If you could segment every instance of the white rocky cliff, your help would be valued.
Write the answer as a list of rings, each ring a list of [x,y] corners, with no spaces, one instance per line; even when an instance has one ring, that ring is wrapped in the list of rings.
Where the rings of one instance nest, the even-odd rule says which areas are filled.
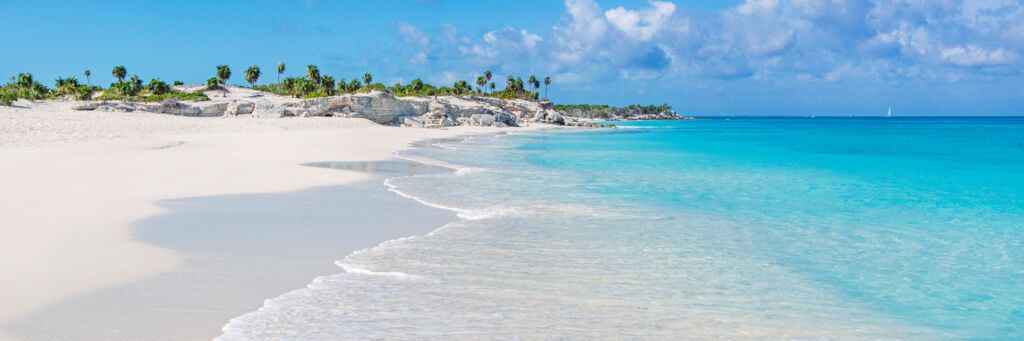
[[[294,99],[241,88],[233,87],[223,98],[211,92],[210,101],[188,102],[171,100],[158,103],[149,103],[114,101],[89,102],[76,106],[75,110],[140,111],[189,116],[222,116],[251,115],[255,117],[322,116],[365,118],[379,124],[418,127],[441,127],[465,125],[479,126],[514,127],[524,123],[543,123],[561,125],[586,125],[572,118],[566,118],[554,109],[550,102],[535,102],[523,100],[505,100],[493,98],[472,96],[442,96],[429,98],[413,97],[396,97],[384,92],[339,95],[327,97],[304,99]]]

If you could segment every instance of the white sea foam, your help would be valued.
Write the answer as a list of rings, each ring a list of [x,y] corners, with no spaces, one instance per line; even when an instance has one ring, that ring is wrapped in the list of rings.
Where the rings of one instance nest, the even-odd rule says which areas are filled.
[[[475,220],[526,213],[527,211],[516,207],[496,206],[483,209],[472,210],[439,204],[428,201],[416,196],[411,195],[398,189],[392,182],[393,178],[389,178],[385,180],[384,185],[388,187],[388,190],[401,196],[418,202],[424,205],[436,208],[455,212],[458,217],[467,220]]]
[[[339,260],[335,263],[347,273],[352,274],[374,276],[382,276],[405,280],[416,280],[425,279],[421,276],[408,274],[400,272],[389,272],[391,271],[379,272],[370,270],[355,264],[344,263]]]
[[[454,150],[459,149],[456,147],[441,143],[433,143],[432,146],[444,149],[450,150]]]
[[[478,167],[473,167],[454,164],[438,160],[428,158],[403,155],[400,151],[395,151],[393,155],[397,158],[409,161],[416,162],[428,165],[437,166],[452,169],[455,175],[464,175],[472,173],[490,171],[490,169]]]

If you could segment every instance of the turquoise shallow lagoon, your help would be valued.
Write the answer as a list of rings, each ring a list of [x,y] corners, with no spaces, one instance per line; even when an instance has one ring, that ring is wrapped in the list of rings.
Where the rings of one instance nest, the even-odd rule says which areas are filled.
[[[621,129],[523,132],[445,141],[401,152],[403,158],[452,167],[458,172],[390,178],[387,183],[395,192],[431,205],[454,210],[465,218],[424,236],[395,240],[337,261],[346,272],[317,278],[310,286],[270,300],[262,310],[236,318],[225,327],[224,340],[257,337],[327,339],[350,336],[413,339],[429,337],[496,338],[791,339],[1024,339],[1024,118],[1002,118],[749,118],[625,123]]]

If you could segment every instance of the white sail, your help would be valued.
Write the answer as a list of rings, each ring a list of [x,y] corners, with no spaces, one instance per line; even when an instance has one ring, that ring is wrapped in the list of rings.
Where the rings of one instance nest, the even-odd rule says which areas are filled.
[[[891,107],[891,105],[888,110],[887,117],[891,118],[893,117]]]

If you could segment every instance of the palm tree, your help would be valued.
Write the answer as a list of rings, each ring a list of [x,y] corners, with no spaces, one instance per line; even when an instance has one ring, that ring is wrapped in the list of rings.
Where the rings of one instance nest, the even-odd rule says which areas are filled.
[[[309,65],[308,64],[307,69],[308,74],[306,78],[315,84],[318,84],[320,81],[320,74],[318,69],[317,66],[313,65]]]
[[[33,87],[34,81],[32,74],[28,73],[22,73],[18,75],[17,82],[18,86],[22,88],[29,89]]]
[[[490,82],[489,86],[491,91],[489,92],[493,93],[495,89],[495,83],[491,82]]]
[[[534,86],[533,85],[538,82],[537,81],[536,77],[533,75],[532,75],[528,78],[527,82],[530,86]]]
[[[459,80],[461,81],[456,82],[453,86],[452,92],[457,95],[461,95],[465,93],[470,92],[472,91],[472,87],[465,81],[463,80]]]
[[[91,76],[91,71],[89,70],[85,70],[84,74],[87,78],[87,83],[88,81],[89,86],[91,86],[91,81],[89,77]]]
[[[488,82],[490,82],[492,78],[492,74],[490,70],[486,70],[484,73],[484,76]]]
[[[285,64],[282,62],[280,62],[277,67],[278,78],[278,82],[280,85],[280,78],[281,74],[285,71]]]
[[[333,77],[327,76],[326,75],[321,77],[321,85],[330,95],[333,90],[334,90],[335,84]]]
[[[222,97],[226,97],[227,88],[226,87],[226,81],[230,78],[231,74],[230,68],[226,65],[217,65],[217,77],[223,85],[223,90]]]
[[[56,78],[56,88],[57,94],[62,95],[74,95],[76,91],[80,85],[76,79],[72,77],[66,78]]]
[[[551,80],[550,76],[546,76],[544,80],[545,90],[545,98],[548,98],[548,86],[551,82]]]
[[[123,66],[115,66],[112,71],[112,75],[116,77],[120,83],[127,75],[126,71],[126,68]]]
[[[510,74],[507,78],[506,90],[508,91],[512,91],[512,85],[514,84],[515,78],[511,75]]]
[[[62,78],[58,77],[55,82],[55,87],[57,91],[57,93],[62,95],[67,93],[69,89],[70,85],[69,79]]]
[[[258,81],[261,74],[259,67],[254,65],[249,68],[245,71],[245,77],[246,81],[250,83],[250,87],[253,87],[255,82]]]
[[[370,85],[372,82],[372,75],[369,73],[365,73],[363,76],[363,83],[366,85]]]
[[[347,88],[347,92],[352,93],[356,92],[356,91],[362,87],[362,85],[359,80],[358,78],[353,78],[346,86]]]
[[[536,76],[531,75],[528,81],[531,86],[533,86],[534,90],[534,92],[539,88],[540,84],[540,82],[534,77]]]
[[[281,83],[283,90],[288,94],[294,94],[293,91],[295,90],[296,84],[296,79],[294,78],[286,78],[283,83]]]
[[[303,80],[299,80],[298,88],[302,95],[302,96],[296,96],[301,98],[301,97],[312,92],[316,90],[316,83],[315,83],[311,81]]]
[[[483,87],[486,85],[487,81],[485,77],[486,76],[479,76],[476,81],[476,83],[478,86],[478,92],[482,92]]]

